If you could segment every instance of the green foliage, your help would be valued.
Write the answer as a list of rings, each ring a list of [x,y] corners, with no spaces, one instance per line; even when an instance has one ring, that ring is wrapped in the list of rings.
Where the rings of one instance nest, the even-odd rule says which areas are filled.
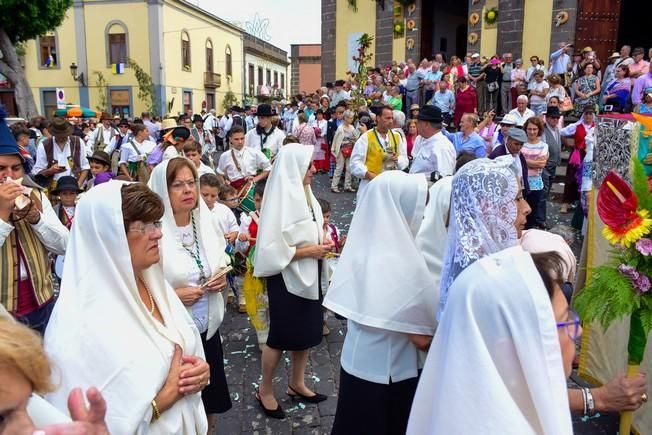
[[[98,89],[98,104],[94,107],[99,111],[108,112],[108,104],[107,89],[108,83],[104,76],[102,72],[98,71],[94,71],[93,73],[96,77],[95,84]]]
[[[593,269],[590,281],[586,287],[574,298],[573,306],[585,322],[598,321],[606,330],[611,322],[631,313],[641,305],[641,296],[637,294],[629,278],[622,274],[612,265],[604,265]]]
[[[7,34],[12,42],[27,41],[54,29],[62,23],[66,15],[66,11],[72,6],[74,0],[0,0],[0,10],[3,12],[0,15],[0,26]]]
[[[138,85],[138,98],[143,101],[144,101],[151,116],[158,116],[157,103],[153,82],[150,75],[141,67],[138,64],[134,59],[130,58],[128,60],[128,66],[133,69]]]
[[[231,107],[237,104],[238,102],[237,98],[234,93],[230,90],[225,94],[223,101],[222,102],[222,107],[225,113],[229,112]]]
[[[652,212],[652,195],[650,192],[648,180],[644,167],[640,160],[636,159],[632,159],[633,161],[632,176],[633,180],[632,184],[632,188],[638,200],[638,209],[646,209]]]

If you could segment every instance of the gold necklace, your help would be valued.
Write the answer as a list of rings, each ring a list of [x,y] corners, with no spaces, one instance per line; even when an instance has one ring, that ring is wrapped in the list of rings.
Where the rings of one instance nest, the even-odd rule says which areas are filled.
[[[154,316],[155,307],[155,303],[152,295],[147,285],[144,280],[140,275],[138,278],[145,289],[147,293],[151,307],[149,310],[150,315]]]

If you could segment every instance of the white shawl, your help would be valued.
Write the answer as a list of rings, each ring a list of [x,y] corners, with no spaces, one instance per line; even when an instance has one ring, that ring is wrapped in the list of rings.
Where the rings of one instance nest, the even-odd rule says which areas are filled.
[[[434,335],[436,325],[435,316],[438,303],[438,291],[415,239],[423,218],[427,194],[427,182],[423,174],[406,174],[400,171],[385,171],[378,176],[369,184],[356,209],[346,244],[323,305],[341,315],[360,324],[397,332],[430,335]]]
[[[297,144],[287,144],[280,149],[277,155],[267,182],[263,199],[254,257],[254,277],[268,277],[281,273],[288,292],[307,299],[319,300],[318,262],[312,258],[293,259],[297,248],[313,244],[320,244],[323,240],[323,218],[322,211],[310,187],[303,185],[304,177],[312,164],[313,146]],[[322,290],[328,286],[328,266],[326,261],[322,261]]]
[[[162,198],[165,207],[165,211],[162,221],[162,228],[163,236],[162,240],[161,259],[166,281],[175,289],[188,285],[188,272],[183,266],[185,261],[180,261],[175,257],[178,255],[176,231],[177,226],[174,217],[167,186],[167,168],[169,163],[176,159],[185,159],[185,157],[175,157],[164,161],[155,167],[149,181],[149,187]],[[218,227],[212,214],[200,196],[199,189],[199,184],[197,181],[197,191],[198,205],[192,212],[198,228],[198,235],[201,247],[205,252],[209,265],[208,277],[212,276],[221,268],[227,265],[223,232]],[[221,292],[212,292],[208,294],[209,317],[208,321],[207,340],[213,336],[223,321],[225,310],[224,298]],[[188,160],[192,166],[194,175],[197,180],[197,175],[194,163]],[[191,313],[191,307],[187,307],[189,313]]]
[[[45,349],[55,368],[54,382],[60,388],[45,398],[64,413],[68,415],[67,400],[70,391],[76,386],[85,390],[94,385],[100,390],[107,403],[106,422],[112,434],[184,434],[205,433],[207,429],[206,417],[199,393],[186,396],[177,402],[154,423],[150,423],[152,413],[150,403],[165,383],[176,343],[180,345],[184,354],[204,356],[199,334],[179,299],[164,279],[160,264],[155,264],[144,272],[143,276],[162,315],[165,327],[151,316],[139,297],[123,222],[121,191],[124,182],[112,181],[95,187],[84,195],[77,206],[75,220],[66,255],[61,291],[45,334]]]
[[[478,260],[461,272],[451,287],[448,301],[426,361],[413,402],[407,433],[416,435],[437,434],[572,435],[572,428],[561,352],[554,314],[549,296],[529,255],[517,246]]]

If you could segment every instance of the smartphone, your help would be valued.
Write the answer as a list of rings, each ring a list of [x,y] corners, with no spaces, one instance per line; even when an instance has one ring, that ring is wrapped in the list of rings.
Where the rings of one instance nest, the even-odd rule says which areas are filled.
[[[206,287],[211,283],[220,278],[228,273],[234,269],[230,265],[223,268],[219,269],[217,273],[213,275],[210,279],[200,286],[202,289]]]
[[[603,109],[605,112],[609,112],[613,111],[613,105],[605,105],[603,108]]]

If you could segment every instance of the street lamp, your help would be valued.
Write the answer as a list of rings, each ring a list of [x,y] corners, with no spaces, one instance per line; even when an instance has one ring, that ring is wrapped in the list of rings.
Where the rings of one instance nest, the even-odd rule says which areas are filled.
[[[78,67],[75,63],[74,61],[70,66],[70,71],[72,76],[74,80],[80,82],[81,86],[86,86],[83,72],[78,75],[77,73],[78,69]]]

